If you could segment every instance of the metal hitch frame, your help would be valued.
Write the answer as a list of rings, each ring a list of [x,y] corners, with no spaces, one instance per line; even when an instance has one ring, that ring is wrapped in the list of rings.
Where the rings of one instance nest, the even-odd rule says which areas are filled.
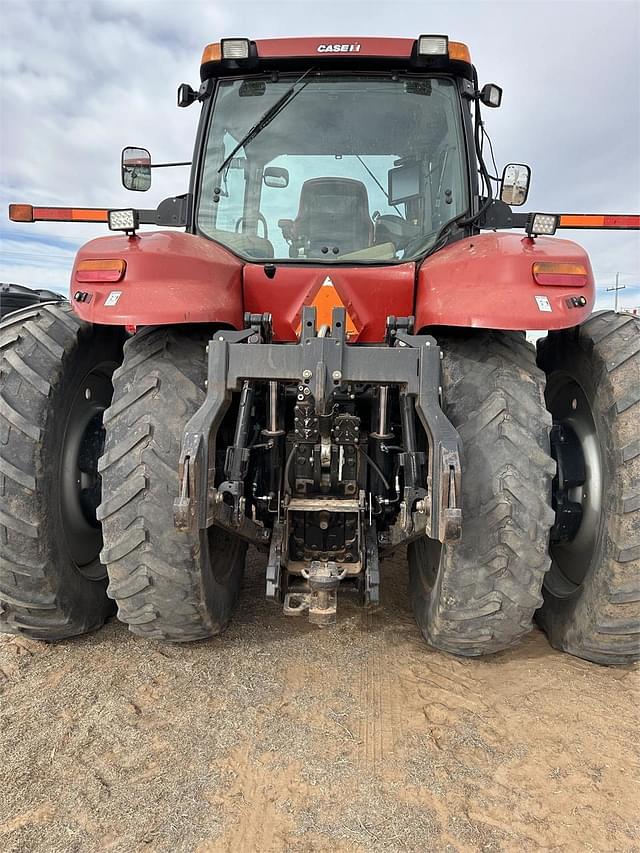
[[[334,561],[312,561],[308,569],[303,572],[303,577],[307,580],[309,592],[302,592],[294,591],[287,593],[284,599],[284,615],[298,616],[307,611],[310,623],[324,627],[335,624],[337,616],[337,594],[340,581],[344,578],[346,571],[344,567],[339,567]]]
[[[247,383],[277,381],[305,385],[320,415],[331,411],[333,393],[348,383],[397,385],[406,397],[411,398],[428,439],[426,495],[409,510],[408,517],[390,533],[379,534],[378,545],[392,547],[424,533],[441,542],[456,542],[461,536],[461,493],[460,436],[440,407],[441,351],[432,335],[410,335],[411,320],[389,317],[389,346],[366,346],[348,345],[346,339],[346,310],[334,307],[329,335],[317,336],[315,307],[305,307],[302,312],[301,334],[298,343],[271,343],[271,315],[245,315],[248,328],[240,331],[220,330],[208,344],[208,377],[205,401],[184,428],[179,464],[179,493],[174,502],[174,521],[177,528],[183,530],[203,530],[215,524],[258,546],[267,547],[272,533],[225,500],[225,492],[215,488],[215,443],[218,430],[235,392],[240,392]]]

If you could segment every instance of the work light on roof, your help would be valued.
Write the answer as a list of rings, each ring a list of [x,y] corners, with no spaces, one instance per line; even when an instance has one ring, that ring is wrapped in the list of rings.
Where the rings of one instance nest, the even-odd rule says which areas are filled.
[[[222,59],[242,60],[249,58],[249,39],[223,39],[221,42],[221,47]]]
[[[421,35],[418,40],[418,54],[424,56],[448,56],[448,36],[442,35]]]

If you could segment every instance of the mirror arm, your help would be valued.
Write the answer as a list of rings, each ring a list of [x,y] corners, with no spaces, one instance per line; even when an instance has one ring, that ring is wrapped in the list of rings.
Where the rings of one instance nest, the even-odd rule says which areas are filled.
[[[188,227],[190,223],[190,212],[192,204],[192,194],[188,193],[165,199],[160,203],[157,209],[142,209],[138,211],[140,224],[146,224],[167,227]]]
[[[156,168],[160,168],[180,166],[190,166],[192,161],[186,161],[182,162],[159,163],[155,164],[156,163],[149,164],[149,168],[153,169]]]
[[[525,228],[527,222],[528,214],[524,213],[514,213],[509,205],[499,199],[493,199],[478,223],[480,228],[487,229]]]

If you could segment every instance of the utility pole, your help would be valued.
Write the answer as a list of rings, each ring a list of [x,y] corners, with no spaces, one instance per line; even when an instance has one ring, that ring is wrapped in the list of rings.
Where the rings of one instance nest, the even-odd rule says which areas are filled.
[[[616,273],[616,283],[614,287],[608,287],[606,292],[615,291],[614,302],[614,312],[618,314],[618,291],[625,289],[625,285],[619,286],[619,273]]]

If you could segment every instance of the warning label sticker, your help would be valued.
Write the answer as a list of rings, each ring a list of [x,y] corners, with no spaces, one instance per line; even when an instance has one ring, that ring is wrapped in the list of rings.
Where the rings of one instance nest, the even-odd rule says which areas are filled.
[[[542,312],[552,312],[552,308],[548,298],[543,295],[535,295],[535,299],[537,303],[538,308]]]

